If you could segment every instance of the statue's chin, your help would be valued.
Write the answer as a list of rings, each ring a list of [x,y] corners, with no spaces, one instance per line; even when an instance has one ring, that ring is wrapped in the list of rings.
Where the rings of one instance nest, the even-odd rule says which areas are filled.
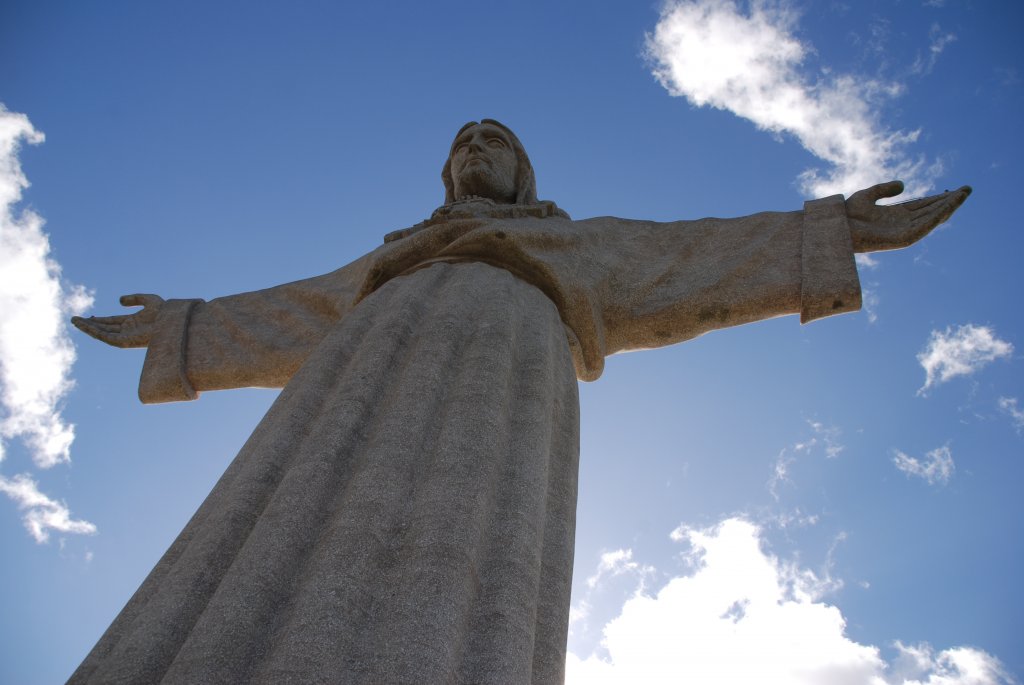
[[[456,199],[471,196],[489,199],[497,203],[510,204],[514,203],[515,195],[514,189],[508,188],[508,184],[494,174],[492,170],[481,165],[475,165],[470,169],[465,171],[460,177],[456,189]]]

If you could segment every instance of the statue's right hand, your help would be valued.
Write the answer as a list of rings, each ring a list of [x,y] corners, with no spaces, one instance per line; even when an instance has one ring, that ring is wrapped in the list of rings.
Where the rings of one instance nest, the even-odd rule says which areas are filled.
[[[119,302],[124,306],[143,306],[142,310],[132,314],[103,317],[75,317],[71,319],[72,324],[90,336],[115,347],[128,348],[148,346],[154,325],[164,300],[159,296],[152,294],[135,294],[122,296]]]

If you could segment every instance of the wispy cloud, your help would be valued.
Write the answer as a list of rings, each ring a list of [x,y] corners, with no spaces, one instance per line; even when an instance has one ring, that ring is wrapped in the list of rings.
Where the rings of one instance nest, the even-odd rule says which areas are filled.
[[[588,588],[595,588],[604,578],[622,575],[628,573],[636,573],[643,574],[651,570],[633,561],[632,550],[628,549],[619,549],[602,554],[596,572],[586,580]]]
[[[877,283],[872,283],[870,287],[866,286],[862,287],[862,307],[870,324],[876,323],[878,319],[878,309],[880,305],[880,298],[878,291]]]
[[[790,470],[799,455],[809,455],[820,449],[828,459],[834,459],[842,453],[845,447],[840,441],[842,431],[838,426],[825,424],[819,421],[807,419],[807,425],[811,428],[812,434],[805,439],[796,442],[780,451],[774,463],[771,475],[767,483],[767,489],[777,503],[780,499],[779,487],[784,483],[791,483]]]
[[[604,626],[602,644],[608,656],[568,654],[566,685],[652,684],[690,682],[712,685],[747,682],[816,685],[823,683],[855,683],[865,685],[1008,685],[1013,682],[997,658],[976,648],[958,647],[937,652],[927,643],[910,646],[897,641],[898,660],[888,665],[877,647],[858,643],[845,635],[846,621],[839,609],[822,601],[823,584],[814,572],[766,553],[759,528],[744,519],[730,518],[709,529],[678,528],[675,538],[690,545],[691,574],[673,578],[654,595],[639,591],[626,600],[619,614]]]
[[[782,484],[792,482],[789,475],[790,469],[796,460],[789,448],[784,448],[778,455],[773,465],[772,472],[766,485],[769,492],[777,503],[780,499],[780,494],[779,489]]]
[[[878,318],[878,309],[880,305],[880,298],[878,290],[878,283],[862,284],[862,307],[868,319],[869,323],[875,323]],[[856,253],[855,258],[858,269],[862,271],[875,270],[879,268],[881,264],[871,253]]]
[[[999,397],[997,403],[999,408],[1010,417],[1018,433],[1024,430],[1024,411],[1018,405],[1018,399],[1013,397]]]
[[[1017,69],[1013,67],[994,67],[993,71],[1000,86],[1010,88],[1014,88],[1022,84],[1022,80]]]
[[[861,74],[838,74],[825,70],[819,75],[811,75],[801,66],[813,48],[794,36],[798,16],[791,2],[754,0],[745,12],[733,0],[667,0],[654,31],[646,36],[646,52],[654,75],[671,95],[686,97],[693,105],[719,108],[749,120],[765,131],[794,136],[805,149],[829,165],[828,169],[809,168],[799,178],[802,191],[808,196],[819,197],[837,193],[847,194],[892,178],[904,179],[908,196],[927,194],[941,169],[940,164],[912,157],[906,148],[918,139],[919,131],[892,131],[881,122],[877,106],[903,92],[902,84],[877,80]]]
[[[40,492],[36,483],[27,474],[20,474],[8,479],[0,474],[0,491],[12,499],[23,512],[23,521],[30,534],[39,543],[48,542],[50,530],[67,533],[86,534],[94,534],[97,530],[95,525],[87,521],[72,519],[67,505],[52,499]]]
[[[930,28],[929,33],[929,46],[926,54],[918,56],[911,69],[913,73],[927,74],[932,72],[940,56],[947,46],[958,39],[955,34],[943,30],[938,23],[933,23]]]
[[[943,446],[930,451],[921,460],[911,457],[899,450],[894,450],[893,462],[897,469],[909,476],[922,478],[931,485],[948,483],[955,470],[955,465],[949,446]]]
[[[70,446],[74,438],[73,426],[67,424],[60,414],[60,404],[72,385],[70,370],[75,358],[75,351],[67,332],[67,316],[83,312],[92,302],[92,296],[79,286],[62,283],[60,265],[51,257],[48,237],[43,230],[43,218],[29,209],[17,210],[23,192],[29,184],[21,169],[18,154],[21,143],[40,144],[44,138],[23,114],[10,112],[0,104],[0,312],[0,403],[4,409],[0,424],[0,459],[3,455],[4,441],[19,437],[28,448],[37,467],[48,468],[70,459]]]
[[[998,338],[991,327],[968,324],[956,328],[948,327],[944,331],[932,330],[927,346],[916,356],[926,373],[925,383],[918,391],[917,395],[922,395],[933,386],[943,383],[955,377],[971,375],[992,361],[1010,356],[1013,351],[1013,344]]]
[[[821,422],[812,420],[808,420],[808,424],[814,432],[815,435],[805,449],[819,445],[823,448],[826,457],[830,459],[836,458],[845,448],[840,439],[842,432],[838,426],[832,425],[826,425]]]
[[[763,521],[772,525],[780,529],[804,528],[817,525],[820,520],[821,516],[815,513],[809,514],[805,513],[801,507],[797,507],[789,512],[783,512],[765,517]]]
[[[875,269],[880,266],[880,262],[870,253],[855,253],[855,261],[858,267],[864,269]]]

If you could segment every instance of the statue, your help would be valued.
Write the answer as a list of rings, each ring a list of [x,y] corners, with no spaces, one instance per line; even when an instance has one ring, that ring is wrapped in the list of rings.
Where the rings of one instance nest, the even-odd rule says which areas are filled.
[[[550,201],[537,200],[533,169],[519,139],[501,123],[486,119],[460,129],[444,166],[445,203],[426,222],[387,235],[383,246],[330,274],[207,302],[145,295],[123,296],[122,305],[144,307],[134,314],[72,320],[85,333],[116,347],[148,347],[138,393],[143,402],[191,400],[201,391],[250,386],[283,387],[281,394],[197,512],[72,677],[70,683],[558,683],[563,682],[574,540],[579,430],[577,380],[596,380],[609,353],[674,344],[718,328],[799,312],[803,322],[861,307],[854,253],[907,247],[949,217],[971,192],[969,187],[898,205],[878,206],[876,200],[902,192],[899,181],[805,203],[803,210],[665,223],[604,217],[575,221]]]

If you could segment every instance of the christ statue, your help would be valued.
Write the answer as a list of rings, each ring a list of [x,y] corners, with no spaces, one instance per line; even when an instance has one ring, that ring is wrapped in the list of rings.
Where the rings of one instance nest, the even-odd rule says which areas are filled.
[[[970,193],[970,187],[887,207],[875,202],[903,191],[899,181],[804,203],[802,210],[664,223],[608,217],[574,220],[553,202],[537,200],[534,171],[519,138],[496,120],[463,125],[442,168],[445,203],[421,224],[389,233],[379,248],[326,275],[208,301],[129,294],[120,302],[143,309],[128,315],[72,319],[78,329],[112,346],[147,348],[138,394],[144,403],[194,400],[202,391],[256,386],[284,388],[216,486],[69,681],[73,683],[425,683],[549,684],[563,682],[573,557],[579,447],[578,380],[596,381],[609,354],[674,344],[720,328],[798,312],[802,322],[859,309],[862,298],[853,254],[909,246],[948,218]]]

